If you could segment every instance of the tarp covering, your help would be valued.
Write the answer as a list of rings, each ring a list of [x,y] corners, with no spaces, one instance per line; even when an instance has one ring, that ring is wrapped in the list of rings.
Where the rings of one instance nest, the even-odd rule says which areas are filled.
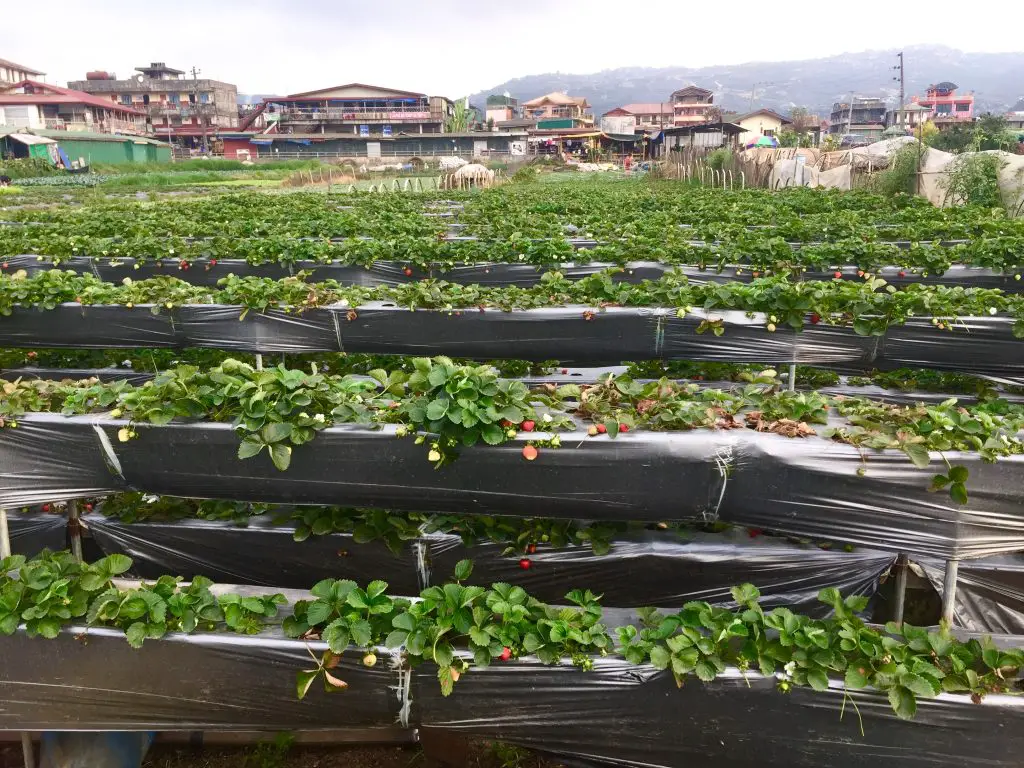
[[[978,632],[1024,635],[1024,557],[1020,554],[1012,554],[959,563],[954,612],[954,625]],[[939,560],[921,559],[917,561],[937,591],[942,592],[945,569],[945,563]]]
[[[580,364],[617,364],[623,360],[684,359],[701,361],[794,363],[857,370],[876,368],[925,367],[998,376],[1024,376],[1024,343],[1013,335],[1013,317],[966,317],[958,319],[955,331],[938,331],[925,316],[888,328],[883,336],[859,336],[850,327],[810,325],[800,332],[787,327],[768,334],[764,315],[732,311],[706,313],[699,309],[679,318],[675,309],[571,306],[512,311],[467,309],[455,311],[420,309],[414,311],[381,301],[354,308],[342,306],[308,310],[298,315],[279,310],[249,312],[241,322],[242,307],[226,305],[187,305],[153,314],[150,307],[62,305],[50,311],[15,307],[11,315],[0,319],[1,346],[70,348],[205,347],[262,352],[307,352],[324,351],[378,354],[441,354],[482,359],[560,360]],[[724,336],[695,332],[706,317],[724,322]]]
[[[353,425],[333,426],[294,450],[290,469],[278,472],[266,456],[238,460],[238,437],[230,424],[134,425],[139,437],[123,444],[116,437],[125,420],[36,414],[19,419],[19,429],[0,432],[0,505],[9,508],[135,489],[157,494],[294,504],[320,504],[599,520],[720,520],[745,526],[893,551],[947,558],[981,557],[1024,549],[1024,512],[1020,504],[1020,480],[1024,456],[1011,456],[989,464],[975,454],[947,453],[949,462],[967,467],[971,477],[969,504],[960,507],[947,495],[927,491],[934,470],[916,469],[901,451],[868,452],[865,477],[857,475],[864,459],[857,448],[821,438],[788,438],[746,430],[671,432],[634,431],[613,440],[564,432],[561,449],[542,449],[537,461],[525,462],[520,454],[528,432],[500,446],[474,446],[441,470],[436,470],[412,439],[397,439],[391,425],[376,431]]]
[[[254,518],[246,528],[220,522],[181,520],[162,523],[125,523],[96,514],[86,516],[87,527],[103,554],[122,553],[132,557],[136,576],[153,579],[163,574],[204,575],[216,581],[301,589],[327,578],[347,578],[362,583],[382,577],[393,593],[416,594],[428,585],[450,579],[457,561],[468,558],[474,562],[475,583],[509,582],[523,587],[532,595],[548,603],[561,603],[567,590],[580,584],[603,596],[602,605],[618,607],[653,606],[676,609],[692,599],[731,605],[730,586],[752,582],[760,588],[764,607],[786,606],[814,616],[824,616],[829,608],[817,600],[819,590],[833,585],[845,594],[874,595],[880,578],[894,562],[895,555],[871,550],[828,551],[767,537],[751,539],[745,530],[719,533],[687,533],[684,539],[672,533],[639,532],[617,538],[608,554],[595,555],[589,547],[552,548],[543,544],[530,556],[531,568],[523,571],[517,561],[523,555],[502,556],[504,547],[485,540],[467,548],[458,535],[434,533],[406,543],[398,556],[380,542],[355,543],[350,534],[335,534],[294,542],[292,525],[275,525],[268,517]]]
[[[55,514],[18,514],[10,512],[8,522],[12,553],[33,557],[43,549],[62,550],[67,547],[67,521],[63,516]]]
[[[788,766],[862,768],[888,762],[901,766],[961,768],[965,765],[1017,766],[1024,747],[1024,699],[992,695],[976,706],[968,697],[945,694],[919,703],[915,721],[902,721],[893,714],[885,694],[845,690],[837,681],[825,693],[798,688],[783,696],[773,678],[731,670],[709,685],[692,680],[678,690],[670,674],[610,658],[595,660],[592,673],[566,665],[546,668],[530,657],[465,673],[450,697],[442,698],[432,664],[414,669],[406,684],[386,662],[366,669],[356,654],[345,654],[334,673],[350,685],[345,692],[328,694],[315,685],[303,702],[295,699],[295,671],[311,667],[306,643],[267,633],[252,638],[233,635],[169,635],[133,651],[118,631],[72,627],[53,640],[29,639],[21,632],[5,640],[0,662],[0,730],[294,730],[394,724],[408,703],[403,725],[436,728],[524,745],[599,764],[676,768],[681,765],[753,768]],[[310,642],[313,652],[322,651],[323,643]]]

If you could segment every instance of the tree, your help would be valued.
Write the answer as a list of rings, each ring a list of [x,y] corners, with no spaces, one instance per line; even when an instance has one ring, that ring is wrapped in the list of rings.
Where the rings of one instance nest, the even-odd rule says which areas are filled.
[[[975,128],[973,124],[955,124],[938,131],[927,140],[929,146],[938,150],[957,154],[974,148],[976,139],[975,134]]]
[[[986,113],[979,117],[977,122],[978,136],[978,148],[982,150],[1012,150],[1018,145],[1016,134],[1010,131],[1007,119],[1002,115]]]
[[[463,133],[468,131],[471,118],[471,113],[465,100],[459,99],[454,105],[452,114],[447,118],[445,126],[445,131],[449,133]]]
[[[798,135],[803,134],[811,130],[814,126],[814,118],[805,107],[794,107],[791,111],[789,119],[792,123],[790,129]]]
[[[718,123],[722,121],[723,117],[723,112],[721,108],[717,106],[710,106],[704,113],[705,123]]]

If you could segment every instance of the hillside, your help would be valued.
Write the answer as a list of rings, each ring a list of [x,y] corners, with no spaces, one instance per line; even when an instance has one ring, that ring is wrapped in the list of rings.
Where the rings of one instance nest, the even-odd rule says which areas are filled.
[[[899,84],[893,81],[897,50],[846,54],[813,60],[711,66],[699,68],[676,67],[662,68],[627,67],[588,74],[549,73],[515,78],[471,96],[471,102],[482,106],[487,95],[508,92],[523,101],[556,90],[588,98],[597,116],[624,103],[666,101],[671,92],[691,82],[715,91],[715,101],[726,109],[746,111],[750,105],[751,87],[758,82],[755,104],[785,112],[794,106],[804,106],[827,117],[833,102],[848,97],[852,90],[858,95],[891,97],[895,103]],[[922,93],[929,83],[950,79],[966,91],[974,90],[980,109],[1004,112],[1024,94],[1024,53],[967,53],[944,47],[922,46],[905,48],[907,97]]]

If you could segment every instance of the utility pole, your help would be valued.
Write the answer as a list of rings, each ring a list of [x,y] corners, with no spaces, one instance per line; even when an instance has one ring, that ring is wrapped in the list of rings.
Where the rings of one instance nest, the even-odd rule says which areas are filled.
[[[193,79],[193,105],[196,111],[199,116],[202,129],[202,134],[201,149],[204,155],[207,153],[208,149],[206,127],[206,118],[201,108],[198,90],[198,83],[197,76],[202,72],[193,65],[191,72]]]
[[[852,134],[852,121],[854,98],[855,98],[853,90],[850,94],[850,101],[848,114],[847,129],[847,134]]]
[[[899,102],[897,112],[897,122],[902,128],[904,121],[905,89],[904,70],[904,55],[902,51],[897,54],[898,61],[898,65],[894,66],[893,70],[898,71],[898,76],[894,76],[893,80],[899,82]]]

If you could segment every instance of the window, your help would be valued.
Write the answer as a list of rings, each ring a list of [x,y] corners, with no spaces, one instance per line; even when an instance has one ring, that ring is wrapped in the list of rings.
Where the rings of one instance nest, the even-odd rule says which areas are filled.
[[[175,105],[179,104],[179,94],[175,93],[170,93],[167,98],[169,103]]]
[[[122,105],[132,105],[132,98],[130,94],[122,94],[120,97],[120,101]]]
[[[971,109],[971,105],[968,101],[967,103],[962,102],[956,104],[956,112],[969,112]]]
[[[946,103],[941,103],[935,105],[935,112],[938,114],[948,114],[952,112],[952,108],[950,104]]]
[[[775,134],[775,130],[771,129],[764,129],[761,134],[767,137],[773,137]]]
[[[200,103],[205,104],[210,102],[210,94],[205,92],[200,94]]]

